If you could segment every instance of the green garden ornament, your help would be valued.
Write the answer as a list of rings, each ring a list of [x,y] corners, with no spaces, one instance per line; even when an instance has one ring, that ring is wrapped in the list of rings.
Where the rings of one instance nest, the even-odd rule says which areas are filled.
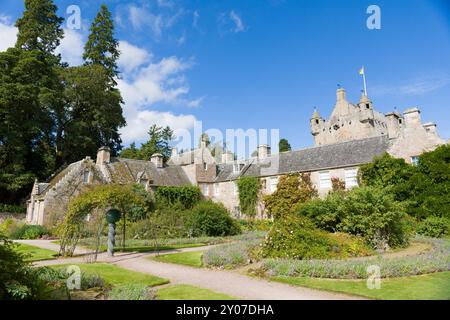
[[[116,231],[115,233],[116,222],[120,220],[121,216],[121,214],[119,210],[115,209],[111,209],[107,211],[106,215],[106,219],[108,223],[108,248],[107,250],[108,256],[114,256],[115,237]]]

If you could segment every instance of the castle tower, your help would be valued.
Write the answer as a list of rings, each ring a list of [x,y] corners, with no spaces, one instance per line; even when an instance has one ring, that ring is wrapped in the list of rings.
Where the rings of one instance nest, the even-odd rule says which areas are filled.
[[[370,122],[374,120],[374,116],[373,105],[372,101],[366,96],[364,92],[362,92],[362,93],[358,106],[360,110],[360,120],[363,124],[364,123]]]
[[[310,124],[311,132],[314,137],[318,135],[320,133],[321,127],[323,120],[320,116],[319,113],[315,107],[311,120],[310,118]]]

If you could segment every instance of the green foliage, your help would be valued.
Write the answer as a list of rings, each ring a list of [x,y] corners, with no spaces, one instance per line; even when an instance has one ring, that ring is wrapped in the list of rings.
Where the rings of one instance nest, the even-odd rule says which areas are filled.
[[[36,275],[36,271],[31,267],[30,263],[25,261],[23,255],[15,250],[16,245],[9,241],[4,236],[0,234],[0,300],[21,300],[38,298],[43,288],[43,284],[41,283]]]
[[[197,237],[200,236],[220,236],[235,235],[240,233],[240,228],[236,221],[231,218],[227,210],[222,204],[218,204],[211,201],[202,201],[193,208],[190,214],[189,220],[189,225],[192,231],[192,235]]]
[[[237,180],[237,184],[239,197],[239,202],[242,213],[250,217],[254,217],[256,214],[256,207],[261,187],[261,182],[259,178],[255,177],[248,176],[246,177],[241,177]]]
[[[62,150],[62,161],[68,163],[76,161],[88,155],[94,156],[100,146],[109,146],[114,156],[121,148],[121,141],[118,130],[126,124],[121,108],[122,98],[120,92],[115,88],[111,86],[108,72],[104,67],[99,64],[88,65],[68,68],[61,72],[61,78],[66,85],[64,91],[64,104],[71,107],[65,109],[61,119],[62,123],[59,129],[63,130],[64,134],[62,137],[64,144]]]
[[[155,192],[155,197],[157,202],[161,202],[164,204],[173,205],[180,204],[182,208],[187,209],[191,209],[201,200],[202,196],[201,192],[199,188],[195,186],[163,186],[157,188]]]
[[[250,219],[246,220],[240,219],[241,220],[237,220],[243,232],[250,231],[269,231],[273,224],[272,220],[266,219]]]
[[[64,218],[63,223],[57,228],[60,236],[60,253],[63,255],[72,255],[86,225],[93,222],[86,223],[85,219],[88,214],[92,215],[90,221],[96,221],[100,232],[105,222],[104,216],[107,208],[115,207],[122,213],[122,230],[124,235],[129,212],[137,206],[145,207],[147,199],[137,192],[134,185],[121,185],[112,184],[108,185],[93,186],[76,197],[71,199],[68,206],[68,211]],[[124,245],[125,237],[123,237],[122,247]]]
[[[64,19],[57,16],[57,9],[52,0],[25,0],[25,10],[22,17],[16,21],[16,25],[18,32],[16,46],[18,48],[22,48],[26,50],[38,50],[44,53],[52,54],[59,45],[64,33],[61,27],[63,20]]]
[[[89,64],[97,64],[102,66],[107,73],[111,83],[115,83],[114,77],[115,77],[119,74],[117,65],[117,61],[120,55],[120,53],[118,49],[119,43],[114,37],[114,26],[111,14],[106,5],[103,4],[90,28],[90,34],[84,49],[83,59]]]
[[[332,191],[335,192],[342,192],[346,190],[345,181],[343,181],[340,179],[336,177],[332,177],[331,179],[332,185]]]
[[[231,269],[240,266],[249,264],[255,258],[255,249],[258,248],[261,242],[261,239],[250,239],[252,240],[240,241],[235,243],[218,246],[212,248],[206,251],[203,256],[203,261],[206,266]]]
[[[425,219],[418,224],[417,233],[426,236],[438,238],[442,237],[450,233],[450,221],[446,218],[430,216]]]
[[[12,233],[10,237],[13,239],[38,239],[45,235],[49,235],[49,231],[43,226],[39,225],[32,225],[24,224],[19,227]]]
[[[13,234],[20,228],[25,224],[17,220],[12,218],[6,218],[0,225],[0,234],[2,234],[9,238],[12,238]]]
[[[1,204],[0,202],[0,213],[15,213],[19,214],[22,213],[26,213],[26,207],[21,205],[17,205]]]
[[[409,235],[407,227],[405,209],[402,204],[394,200],[394,196],[385,189],[370,187],[360,187],[345,193],[332,193],[322,200],[318,199],[302,205],[298,210],[299,215],[311,218],[314,223],[320,228],[330,231],[340,231],[363,237],[373,248],[382,249],[386,249],[386,246],[395,247],[407,245]]]
[[[172,149],[170,146],[171,141],[174,139],[174,134],[172,129],[168,125],[165,128],[152,125],[148,131],[149,139],[148,141],[142,144],[140,148],[136,148],[134,143],[128,148],[123,149],[120,155],[121,157],[126,158],[141,160],[149,160],[151,156],[157,153],[162,154],[165,162],[170,158]]]
[[[144,284],[137,284],[130,283],[114,286],[108,294],[108,300],[154,300],[155,296],[154,292],[150,290],[148,286]]]
[[[291,258],[298,259],[327,258],[331,256],[332,244],[326,232],[320,230],[307,218],[292,214],[288,214],[275,220],[274,224],[263,244],[262,249],[262,256],[269,258]]]
[[[309,174],[292,174],[280,177],[277,189],[273,194],[264,197],[264,202],[266,209],[270,215],[272,215],[275,219],[291,213],[295,212],[297,206],[312,199],[318,195],[316,190],[312,184]]]
[[[280,139],[279,144],[279,152],[285,152],[293,150],[291,149],[291,145],[289,143],[287,139]]]

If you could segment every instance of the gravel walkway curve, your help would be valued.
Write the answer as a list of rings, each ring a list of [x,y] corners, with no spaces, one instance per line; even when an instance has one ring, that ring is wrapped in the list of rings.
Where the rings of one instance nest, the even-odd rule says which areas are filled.
[[[236,271],[222,270],[216,270],[192,267],[155,261],[147,258],[157,255],[154,253],[119,253],[112,257],[107,257],[104,253],[98,255],[98,262],[112,263],[126,269],[145,273],[169,279],[172,284],[188,284],[227,294],[245,300],[343,300],[354,299],[359,300],[364,298],[349,295],[317,290],[290,285],[247,276]],[[35,263],[36,266],[76,263],[81,263],[85,262],[83,256],[63,259],[40,261]],[[27,240],[20,242],[43,248],[54,250],[54,244],[47,240]],[[164,254],[191,251],[204,250],[209,247],[198,247],[164,251]]]

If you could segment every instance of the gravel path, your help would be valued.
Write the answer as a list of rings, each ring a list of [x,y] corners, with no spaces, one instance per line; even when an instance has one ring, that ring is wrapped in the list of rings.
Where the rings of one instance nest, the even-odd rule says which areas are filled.
[[[169,279],[172,284],[188,284],[227,294],[241,299],[258,300],[321,300],[360,299],[362,298],[343,294],[335,293],[288,285],[276,282],[271,282],[263,279],[250,277],[236,271],[220,270],[214,270],[202,268],[196,268],[180,265],[160,262],[149,259],[157,253],[119,253],[114,257],[107,257],[106,254],[100,254],[97,261],[111,263],[130,270],[146,273]],[[34,263],[39,266],[74,263],[81,263],[85,262],[84,257],[76,257],[72,258],[42,261]],[[54,244],[49,244],[50,240],[27,240],[25,243],[39,247],[54,250]],[[209,247],[203,247],[201,248],[189,248],[173,250],[169,250],[163,253],[171,253],[204,250]]]

